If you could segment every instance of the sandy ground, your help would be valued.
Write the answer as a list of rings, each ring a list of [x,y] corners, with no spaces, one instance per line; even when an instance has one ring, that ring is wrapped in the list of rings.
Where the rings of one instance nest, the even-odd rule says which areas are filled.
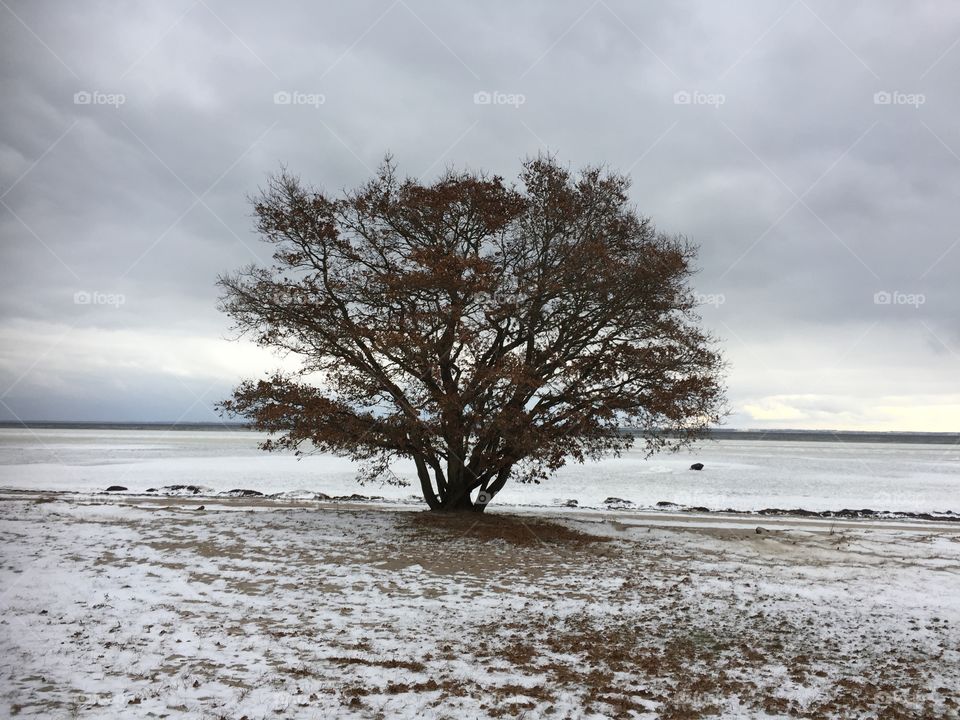
[[[575,512],[444,519],[408,509],[250,500],[196,501],[10,493],[0,496],[0,717],[329,718],[641,717],[646,718],[957,718],[960,700],[960,527],[933,523],[847,522]]]

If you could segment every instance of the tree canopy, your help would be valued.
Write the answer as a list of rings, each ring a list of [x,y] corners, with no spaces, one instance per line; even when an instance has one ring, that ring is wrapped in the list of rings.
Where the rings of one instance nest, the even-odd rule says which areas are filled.
[[[481,173],[450,170],[430,184],[399,176],[389,157],[375,177],[356,189],[333,197],[282,171],[253,199],[258,232],[274,248],[271,267],[250,266],[220,279],[222,309],[258,344],[298,356],[300,370],[242,382],[222,408],[250,418],[256,428],[274,433],[263,448],[317,449],[360,460],[364,478],[391,478],[388,465],[398,457],[413,459],[424,499],[431,509],[482,510],[510,479],[539,482],[566,463],[622,452],[639,439],[649,452],[682,447],[718,421],[723,412],[722,360],[714,339],[701,328],[689,282],[696,249],[682,237],[662,234],[628,202],[629,178],[597,167],[573,173],[548,155],[526,161],[516,184]]]

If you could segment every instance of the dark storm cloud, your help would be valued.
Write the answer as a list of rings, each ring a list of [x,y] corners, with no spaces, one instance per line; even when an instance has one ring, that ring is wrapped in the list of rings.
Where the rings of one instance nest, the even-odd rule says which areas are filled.
[[[901,426],[952,429],[960,422],[960,393],[955,380],[958,359],[960,136],[955,78],[960,68],[960,10],[953,3],[838,5],[820,2],[635,4],[617,2],[466,5],[417,1],[266,5],[200,1],[159,4],[9,2],[0,8],[4,108],[0,122],[0,228],[2,232],[0,417],[209,418],[209,405],[241,376],[269,367],[270,358],[224,342],[228,322],[216,312],[216,274],[269,256],[253,234],[247,197],[281,164],[329,191],[365,180],[389,149],[407,174],[430,177],[452,164],[514,176],[523,157],[548,149],[575,166],[602,163],[632,174],[635,204],[665,231],[684,233],[702,246],[695,289],[704,296],[703,319],[726,344],[736,425]]]

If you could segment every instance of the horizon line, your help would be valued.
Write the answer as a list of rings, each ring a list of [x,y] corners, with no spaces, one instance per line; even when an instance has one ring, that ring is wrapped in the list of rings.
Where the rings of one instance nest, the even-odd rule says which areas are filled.
[[[119,429],[141,427],[174,429],[174,428],[197,429],[226,429],[230,430],[251,429],[250,422],[232,421],[107,420],[0,420],[0,428],[7,429]],[[713,435],[731,433],[745,436],[771,434],[859,436],[882,436],[955,438],[960,443],[960,431],[879,430],[863,429],[801,428],[782,427],[772,428],[712,426],[706,429],[706,435]],[[627,431],[637,431],[636,427],[626,426],[620,429]]]

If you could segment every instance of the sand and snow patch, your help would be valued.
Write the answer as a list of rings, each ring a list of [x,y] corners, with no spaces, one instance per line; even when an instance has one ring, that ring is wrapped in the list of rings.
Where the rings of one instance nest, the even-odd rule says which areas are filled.
[[[960,677],[960,535],[949,530],[844,526],[841,530],[766,522],[770,533],[742,527],[650,526],[615,518],[438,518],[408,511],[219,505],[202,510],[172,501],[169,508],[116,498],[109,503],[41,502],[22,497],[0,501],[0,582],[0,714],[21,717],[426,717],[746,717],[957,717]]]

